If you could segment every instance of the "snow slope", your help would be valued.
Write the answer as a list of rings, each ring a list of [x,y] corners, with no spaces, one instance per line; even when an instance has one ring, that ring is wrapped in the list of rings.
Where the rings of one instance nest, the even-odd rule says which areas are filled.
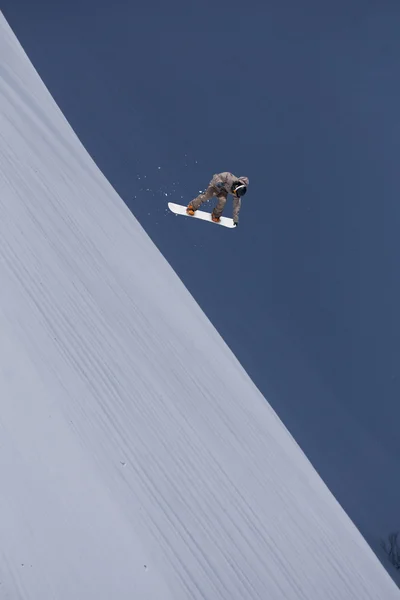
[[[0,14],[0,552],[0,599],[51,600],[188,600],[269,600],[399,600],[400,592],[276,416],[158,250],[91,160],[63,117],[4,20]]]

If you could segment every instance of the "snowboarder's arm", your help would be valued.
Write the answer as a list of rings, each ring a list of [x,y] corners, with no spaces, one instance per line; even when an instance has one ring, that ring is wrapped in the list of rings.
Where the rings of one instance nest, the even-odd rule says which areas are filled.
[[[236,224],[238,224],[239,220],[239,214],[241,206],[241,199],[236,197],[233,197],[233,222]]]

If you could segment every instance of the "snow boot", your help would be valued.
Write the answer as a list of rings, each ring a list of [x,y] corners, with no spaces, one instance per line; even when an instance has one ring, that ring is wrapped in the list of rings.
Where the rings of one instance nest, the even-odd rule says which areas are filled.
[[[220,217],[218,217],[214,214],[214,210],[211,215],[212,221],[217,223],[220,222]]]
[[[195,214],[196,210],[191,203],[187,206],[187,207],[186,211],[188,215],[193,216]]]

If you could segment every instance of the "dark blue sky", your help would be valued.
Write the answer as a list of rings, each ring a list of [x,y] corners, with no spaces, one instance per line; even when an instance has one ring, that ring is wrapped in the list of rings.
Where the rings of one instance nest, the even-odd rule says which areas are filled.
[[[399,218],[400,88],[400,5],[398,0],[370,0],[238,2],[131,2],[127,0],[3,0],[3,11],[34,64],[86,148],[205,311],[255,381],[341,503],[370,542],[400,525],[399,438],[400,332]],[[240,227],[234,231],[171,215],[165,206],[168,200],[186,203],[206,186],[213,173],[226,170],[250,177],[250,187],[242,206]]]

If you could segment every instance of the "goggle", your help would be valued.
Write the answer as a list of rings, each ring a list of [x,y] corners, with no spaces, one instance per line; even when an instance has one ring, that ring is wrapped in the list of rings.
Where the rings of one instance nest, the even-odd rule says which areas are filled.
[[[239,197],[241,197],[245,195],[247,191],[247,187],[243,184],[242,185],[238,185],[234,190],[234,194]]]

